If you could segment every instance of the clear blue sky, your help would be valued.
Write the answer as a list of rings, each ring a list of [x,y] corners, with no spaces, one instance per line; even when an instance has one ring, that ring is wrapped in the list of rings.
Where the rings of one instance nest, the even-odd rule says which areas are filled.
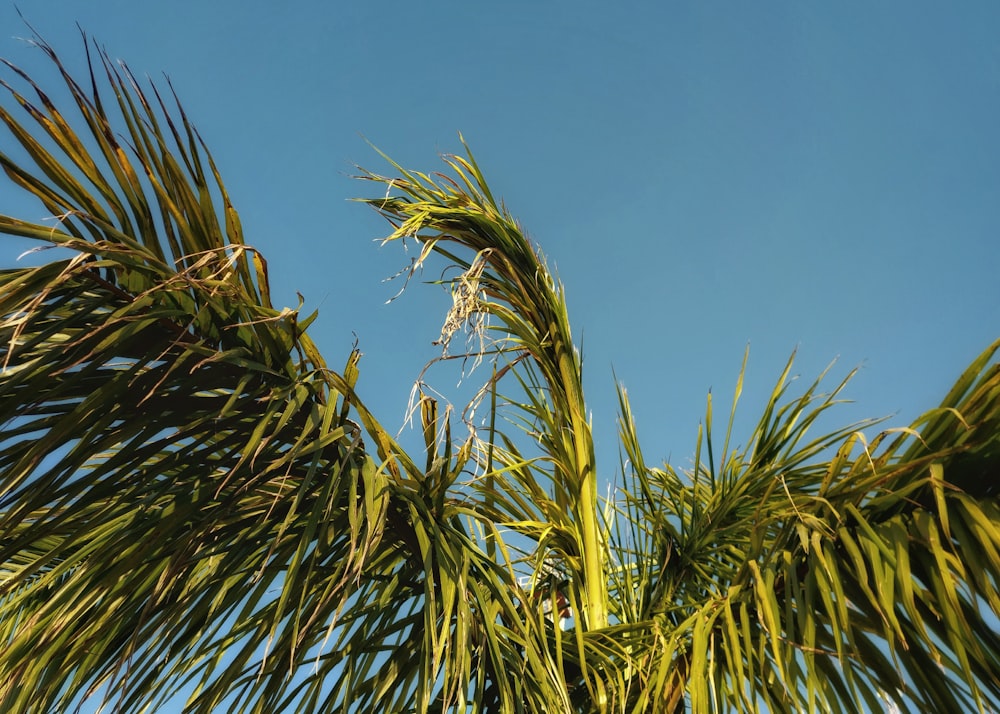
[[[838,356],[837,376],[862,365],[842,419],[895,414],[897,426],[937,403],[962,368],[1000,333],[1000,2],[679,3],[629,2],[340,2],[21,0],[21,10],[71,67],[84,71],[76,22],[140,74],[167,74],[214,154],[242,218],[248,241],[268,256],[278,304],[295,306],[297,290],[322,314],[310,333],[336,369],[356,336],[364,353],[360,393],[386,425],[400,425],[410,386],[429,357],[449,300],[438,288],[414,286],[400,302],[384,304],[397,288],[380,282],[407,261],[397,247],[376,248],[387,227],[350,198],[371,188],[350,180],[354,164],[385,169],[361,134],[405,165],[427,172],[439,168],[438,153],[460,150],[457,134],[463,131],[493,187],[546,253],[566,284],[577,337],[583,336],[587,384],[603,472],[616,468],[614,370],[630,391],[648,458],[687,462],[709,387],[720,408],[727,404],[746,343],[752,347],[743,414],[755,417],[790,351],[799,347],[798,372],[809,379]],[[10,2],[0,4],[0,54],[33,71],[45,68],[41,55],[12,38],[28,34]],[[11,206],[7,186],[0,193],[0,210]]]

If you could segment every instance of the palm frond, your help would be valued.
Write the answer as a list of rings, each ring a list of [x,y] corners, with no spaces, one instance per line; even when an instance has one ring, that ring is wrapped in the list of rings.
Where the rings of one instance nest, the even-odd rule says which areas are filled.
[[[453,444],[447,418],[430,398],[421,401],[427,461],[419,465],[404,452],[355,395],[357,351],[339,373],[328,369],[305,331],[312,319],[270,305],[266,262],[243,241],[240,224],[210,157],[185,115],[96,49],[88,89],[76,84],[49,46],[37,41],[62,74],[76,118],[64,113],[21,69],[7,65],[26,90],[4,83],[16,108],[0,114],[24,157],[0,156],[6,175],[59,219],[53,226],[0,216],[0,232],[76,251],[70,259],[0,272],[0,423],[0,639],[0,704],[15,711],[62,711],[89,697],[128,711],[157,709],[180,697],[187,711],[465,710],[546,712],[567,708],[571,698],[552,620],[519,584],[512,554],[476,502],[452,488],[466,468],[473,443]]]
[[[746,449],[711,454],[711,407],[697,449],[704,455],[687,474],[648,466],[642,457],[625,391],[620,391],[622,441],[630,475],[623,490],[622,521],[629,525],[613,543],[625,564],[613,586],[620,615],[639,629],[668,626],[689,645],[672,654],[672,666],[687,673],[688,698],[694,711],[856,711],[859,706],[878,711],[889,700],[902,710],[989,711],[1000,703],[997,582],[1000,575],[1000,511],[992,494],[1000,406],[998,341],[973,363],[941,408],[930,411],[909,428],[885,432],[867,444],[860,423],[807,440],[806,430],[833,405],[845,382],[824,396],[817,381],[796,398],[786,401],[788,368],[776,388]],[[965,489],[971,472],[992,477]]]
[[[422,250],[412,269],[416,270],[435,251],[462,272],[450,282],[455,306],[446,319],[440,341],[446,346],[454,334],[479,315],[495,321],[486,328],[494,334],[490,348],[500,360],[498,375],[513,374],[525,398],[510,401],[541,450],[545,466],[540,472],[516,452],[500,452],[492,440],[481,449],[492,453],[492,461],[502,463],[507,477],[514,479],[513,488],[533,492],[534,506],[548,513],[565,515],[565,522],[542,521],[547,535],[545,547],[573,574],[574,587],[579,588],[583,620],[589,630],[607,625],[605,546],[596,509],[598,487],[591,428],[583,397],[581,359],[573,343],[562,286],[548,271],[545,261],[504,207],[496,202],[471,154],[466,157],[451,156],[445,159],[455,178],[440,175],[437,179],[393,165],[401,176],[392,179],[368,172],[362,177],[386,185],[391,195],[366,201],[397,227],[387,241],[415,238]],[[533,484],[543,473],[548,476],[551,504]]]
[[[486,315],[494,340],[472,347],[473,355],[491,354],[498,362],[481,396],[491,396],[489,435],[479,447],[484,518],[527,537],[537,573],[543,556],[554,553],[571,574],[570,589],[585,611],[596,578],[603,578],[608,626],[587,619],[572,633],[588,698],[578,710],[676,711],[686,699],[693,711],[777,711],[878,709],[886,699],[905,710],[912,706],[942,710],[997,706],[997,655],[990,625],[997,617],[996,505],[992,474],[996,468],[998,402],[996,344],[972,365],[943,404],[907,429],[885,432],[868,444],[863,433],[877,422],[870,421],[812,434],[837,403],[850,375],[828,392],[821,391],[825,374],[793,397],[790,359],[744,449],[731,449],[734,418],[730,416],[720,450],[713,437],[711,395],[690,471],[649,467],[642,457],[625,392],[621,391],[621,436],[628,474],[617,516],[601,519],[597,497],[583,488],[594,456],[580,388],[578,356],[562,346],[571,344],[562,289],[506,210],[492,197],[472,156],[445,158],[453,177],[408,172],[394,164],[399,177],[364,176],[388,186],[387,196],[367,201],[396,227],[389,240],[417,239],[422,249],[414,270],[435,252],[462,272],[450,283],[456,303],[441,335],[444,342],[467,323],[475,334]],[[495,423],[498,408],[540,449],[529,455]],[[498,395],[502,377],[513,377],[516,397]],[[962,552],[975,553],[976,573],[962,563]],[[589,542],[583,524],[590,518],[599,537]],[[588,571],[586,553],[598,554]]]
[[[417,460],[400,448],[355,393],[359,355],[353,351],[340,371],[329,369],[305,332],[313,318],[271,305],[266,261],[244,241],[239,220],[208,152],[176,101],[141,83],[89,42],[87,86],[78,85],[45,42],[36,42],[63,77],[70,114],[10,63],[0,119],[12,139],[0,162],[11,183],[39,200],[53,224],[0,215],[0,233],[69,249],[70,257],[0,272],[0,707],[13,711],[69,710],[88,697],[127,711],[157,710],[181,698],[187,711],[646,712],[876,710],[887,700],[902,710],[991,710],[1000,707],[1000,596],[1000,516],[995,475],[1000,464],[1000,341],[972,363],[942,404],[908,427],[865,438],[874,421],[821,431],[850,377],[825,392],[824,375],[795,394],[789,360],[744,447],[732,432],[744,371],[721,443],[715,436],[711,395],[689,470],[646,463],[624,389],[619,390],[623,485],[616,499],[599,499],[593,438],[563,289],[538,250],[491,192],[471,155],[446,159],[452,176],[411,173],[394,164],[396,179],[367,173],[389,193],[367,202],[393,223],[392,240],[416,239],[422,248],[413,270],[436,255],[458,270],[440,342],[444,350],[463,328],[471,331],[470,359],[494,362],[474,405],[487,415],[464,440],[452,437],[452,414],[422,392],[416,396],[425,454]]]
[[[347,418],[358,355],[351,356],[337,386],[305,331],[309,322],[295,309],[276,310],[269,302],[266,262],[243,241],[239,220],[207,152],[183,112],[142,89],[128,70],[97,50],[87,89],[74,82],[49,46],[36,42],[60,71],[77,118],[65,114],[21,69],[6,65],[23,89],[2,81],[16,108],[0,107],[0,118],[26,159],[0,154],[5,174],[59,219],[53,226],[0,216],[0,232],[72,249],[73,258],[0,272],[0,424],[0,641],[0,704],[9,711],[67,710],[73,700],[94,692],[130,711],[164,701],[183,685],[198,712],[235,696],[248,711],[269,711],[286,696],[295,672],[315,659],[385,526],[387,476],[364,452],[359,427]]]

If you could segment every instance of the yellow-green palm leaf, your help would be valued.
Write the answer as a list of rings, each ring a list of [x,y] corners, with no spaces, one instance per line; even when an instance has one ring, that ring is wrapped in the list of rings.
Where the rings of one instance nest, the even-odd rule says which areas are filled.
[[[513,218],[493,196],[472,156],[447,158],[450,179],[395,169],[368,203],[394,224],[390,239],[416,239],[422,263],[436,260],[459,269],[440,342],[471,326],[468,360],[486,360],[472,436],[453,438],[450,412],[422,393],[417,404],[426,451],[418,460],[405,453],[355,394],[359,356],[347,354],[339,371],[329,369],[306,332],[312,318],[270,302],[266,262],[249,246],[214,163],[179,105],[94,49],[88,81],[78,85],[47,45],[38,43],[64,78],[65,112],[18,68],[6,65],[0,161],[10,185],[37,199],[49,222],[0,215],[0,235],[63,248],[51,262],[0,272],[0,711],[67,712],[86,698],[129,713],[180,707],[193,712],[495,712],[856,711],[892,702],[903,711],[986,711],[1000,707],[1000,638],[996,634],[1000,564],[1000,341],[973,362],[944,402],[911,427],[866,441],[858,424],[815,435],[817,420],[835,408],[842,383],[825,394],[819,381],[793,394],[786,368],[751,435],[713,432],[711,400],[689,471],[645,463],[624,389],[620,391],[621,483],[611,500],[602,499],[579,353],[573,341],[563,288]]]

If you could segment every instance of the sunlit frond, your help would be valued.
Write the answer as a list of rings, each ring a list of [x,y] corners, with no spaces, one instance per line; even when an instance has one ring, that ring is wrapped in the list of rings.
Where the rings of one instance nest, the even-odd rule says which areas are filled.
[[[359,427],[347,418],[356,357],[352,355],[338,389],[312,343],[297,309],[277,310],[269,303],[266,262],[243,241],[239,220],[206,150],[186,117],[97,50],[89,89],[74,82],[47,44],[35,44],[56,64],[76,117],[67,114],[21,70],[7,63],[13,81],[2,82],[14,106],[0,108],[0,117],[24,159],[0,155],[7,177],[60,219],[51,225],[0,216],[0,232],[74,250],[72,258],[0,272],[0,424],[0,562],[4,563],[0,593],[0,701],[5,711],[68,710],[71,701],[95,691],[129,712],[163,700],[182,687],[203,712],[224,700],[245,702],[246,710],[272,710],[295,672],[323,651],[327,628],[344,604],[385,527],[386,477],[364,453]]]
[[[834,402],[844,383],[825,396],[816,382],[796,398],[787,398],[787,368],[746,448],[713,454],[711,407],[699,439],[694,469],[686,474],[645,464],[625,392],[620,390],[622,443],[628,466],[621,510],[622,529],[614,544],[625,566],[613,582],[620,616],[642,628],[666,620],[690,648],[674,654],[673,666],[686,672],[689,701],[694,711],[876,711],[890,700],[902,711],[990,711],[1000,702],[997,581],[1000,574],[1000,511],[993,493],[1000,388],[999,341],[974,363],[942,407],[927,413],[908,429],[885,432],[868,444],[860,423],[809,439],[806,431]],[[975,484],[968,475],[971,467],[982,479]]]
[[[828,429],[850,376],[829,388],[826,373],[796,393],[789,360],[749,435],[733,434],[747,359],[721,440],[710,396],[689,469],[646,462],[624,387],[620,388],[621,482],[609,498],[601,498],[594,442],[563,288],[538,249],[492,193],[472,155],[446,157],[448,174],[429,176],[390,163],[395,176],[363,175],[381,186],[369,204],[393,224],[388,241],[416,240],[421,250],[412,268],[443,260],[454,300],[437,341],[447,355],[465,330],[469,360],[486,374],[458,437],[452,411],[418,388],[413,401],[425,452],[418,459],[401,448],[356,394],[360,355],[352,350],[339,370],[328,367],[306,332],[313,318],[271,304],[266,261],[248,244],[214,162],[178,103],[86,41],[88,81],[79,85],[44,41],[36,41],[64,81],[51,96],[18,67],[5,63],[0,121],[8,133],[0,158],[7,179],[54,221],[0,216],[0,235],[66,249],[46,264],[9,266],[0,276],[0,710],[23,712],[69,711],[85,700],[129,713],[181,706],[188,712],[548,712],[877,711],[888,702],[901,711],[988,711],[1000,709],[1000,504],[1000,341],[973,362],[943,402],[909,427],[872,435],[874,421]]]

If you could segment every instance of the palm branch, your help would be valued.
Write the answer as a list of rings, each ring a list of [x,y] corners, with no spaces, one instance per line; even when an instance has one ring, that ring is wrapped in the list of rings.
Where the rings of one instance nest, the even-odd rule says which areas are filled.
[[[210,154],[175,99],[141,83],[90,43],[86,85],[76,82],[46,43],[36,41],[60,72],[72,114],[64,113],[27,74],[11,64],[0,117],[13,139],[0,155],[5,174],[56,219],[48,224],[1,216],[0,233],[67,249],[69,257],[0,272],[0,636],[0,705],[13,712],[69,711],[87,698],[127,711],[156,710],[183,699],[186,711],[579,711],[852,710],[889,699],[902,709],[954,710],[999,704],[996,576],[1000,568],[996,481],[1000,379],[994,345],[971,365],[943,404],[909,428],[865,442],[858,424],[815,437],[806,432],[838,399],[815,384],[794,397],[786,369],[745,448],[714,447],[710,407],[690,471],[645,465],[625,395],[621,390],[622,480],[617,498],[602,500],[581,371],[562,288],[506,209],[495,200],[472,156],[448,158],[451,178],[396,169],[395,177],[366,174],[389,192],[368,202],[395,225],[390,239],[414,238],[422,245],[417,265],[437,259],[458,269],[441,343],[471,325],[470,358],[492,361],[467,438],[452,438],[450,412],[424,393],[417,403],[426,451],[419,460],[405,453],[355,394],[359,355],[349,353],[340,372],[329,369],[306,332],[313,317],[271,305],[265,259],[249,245]]]
[[[820,378],[797,397],[790,392],[790,360],[745,448],[731,448],[735,400],[721,449],[713,441],[711,400],[696,446],[693,469],[647,466],[638,443],[625,390],[620,391],[624,483],[614,504],[600,503],[585,476],[593,470],[593,447],[582,395],[579,355],[572,351],[563,290],[506,209],[494,199],[472,155],[445,157],[451,175],[429,176],[394,165],[396,176],[364,175],[385,185],[389,195],[367,201],[395,225],[389,240],[416,239],[422,247],[417,266],[436,253],[460,273],[451,283],[456,305],[446,321],[445,337],[463,321],[494,336],[478,354],[490,354],[497,366],[483,393],[494,396],[488,418],[495,423],[499,378],[513,377],[515,396],[500,401],[501,409],[534,440],[538,456],[526,459],[511,437],[491,427],[476,447],[489,520],[533,541],[529,553],[553,553],[569,574],[571,599],[585,614],[575,635],[582,684],[591,696],[579,710],[673,711],[685,700],[693,711],[879,711],[887,701],[903,710],[989,710],[1000,703],[1000,640],[995,633],[999,614],[1000,522],[997,500],[1000,459],[1000,340],[989,347],[964,373],[943,403],[908,428],[883,432],[869,444],[864,435],[870,421],[811,436],[810,429],[833,406],[848,380],[824,394]],[[601,526],[594,540],[588,540],[588,518]]]
[[[518,612],[501,569],[476,554],[462,528],[438,530],[455,516],[431,511],[444,501],[437,485],[401,453],[353,395],[359,354],[349,354],[340,373],[328,368],[305,332],[312,318],[271,306],[266,261],[243,240],[241,225],[207,150],[181,109],[95,48],[86,87],[72,78],[49,46],[35,42],[60,71],[75,116],[63,112],[25,72],[7,63],[9,108],[0,108],[0,116],[23,159],[5,149],[0,161],[10,182],[41,201],[52,225],[0,216],[0,232],[71,250],[71,258],[0,272],[0,424],[0,637],[0,708],[6,711],[67,711],[86,696],[112,702],[124,712],[156,708],[180,695],[190,711],[332,711],[344,705],[399,711],[437,697],[436,672],[445,658],[470,673],[474,657],[505,657],[510,646],[481,613]],[[453,644],[450,629],[455,618],[467,623],[462,636],[482,639],[479,650]],[[463,463],[447,454],[444,476]],[[366,449],[359,420],[368,430],[372,451]]]

